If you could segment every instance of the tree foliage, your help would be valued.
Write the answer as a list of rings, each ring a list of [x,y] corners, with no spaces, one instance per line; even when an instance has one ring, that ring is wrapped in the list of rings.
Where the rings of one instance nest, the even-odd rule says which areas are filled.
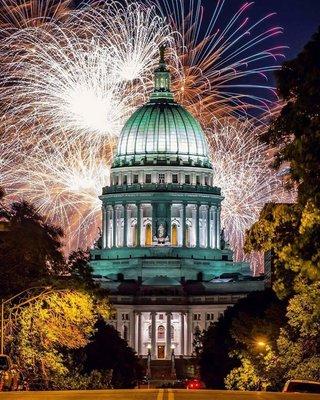
[[[112,377],[111,382],[113,387],[118,388],[133,388],[142,377],[142,369],[137,356],[133,349],[129,347],[127,341],[121,338],[118,332],[111,325],[107,325],[103,319],[99,319],[96,323],[95,328],[95,332],[90,342],[84,349],[84,369],[85,373],[89,374],[95,371],[105,374],[108,370],[112,370]]]
[[[319,90],[320,84],[320,29],[305,47],[303,51],[293,60],[284,63],[282,69],[276,73],[278,93],[285,103],[280,115],[273,121],[269,131],[263,139],[280,149],[277,158],[276,166],[286,161],[290,163],[291,177],[298,189],[299,203],[304,204],[311,199],[319,207],[320,179],[320,94]]]
[[[62,243],[63,233],[61,229],[46,222],[44,217],[37,213],[32,205],[26,202],[22,201],[13,203],[7,208],[0,204],[0,214],[6,221],[8,225],[8,230],[3,234],[4,238],[0,242],[0,291],[3,296],[7,296],[12,293],[16,293],[28,287],[48,283],[51,276],[58,276],[65,272],[65,267],[64,256],[62,250]]]
[[[11,355],[24,370],[28,370],[31,378],[36,377],[44,382],[45,387],[50,387],[50,380],[57,376],[65,376],[70,373],[66,359],[69,351],[86,346],[94,332],[95,324],[98,318],[109,318],[110,306],[106,300],[101,300],[98,308],[96,299],[87,293],[68,289],[70,290],[53,290],[45,293],[21,309],[14,327],[14,339],[11,348]]]

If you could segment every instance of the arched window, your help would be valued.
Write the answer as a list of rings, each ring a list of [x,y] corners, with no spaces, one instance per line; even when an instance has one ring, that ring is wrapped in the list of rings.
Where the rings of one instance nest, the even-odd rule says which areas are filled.
[[[147,224],[145,228],[145,246],[151,246],[152,244],[152,229],[150,224]]]
[[[171,245],[174,246],[178,246],[178,232],[177,225],[175,224],[172,225],[171,240]]]
[[[157,335],[158,339],[165,339],[165,329],[163,325],[160,325],[158,328],[158,333]]]

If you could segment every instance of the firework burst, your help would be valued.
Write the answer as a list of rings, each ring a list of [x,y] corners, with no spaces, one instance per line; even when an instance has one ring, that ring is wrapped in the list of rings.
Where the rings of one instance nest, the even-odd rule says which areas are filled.
[[[257,126],[248,120],[240,121],[228,119],[224,121],[215,121],[212,127],[207,133],[212,152],[212,157],[214,172],[214,182],[216,186],[220,187],[224,198],[222,210],[222,225],[225,230],[225,235],[235,253],[236,260],[242,260],[246,257],[243,252],[243,248],[245,231],[258,219],[259,214],[265,203],[283,201],[285,193],[281,180],[270,167],[270,149],[260,141],[259,137],[265,128],[264,126]],[[251,265],[255,272],[261,272],[261,255],[253,254],[251,258]]]
[[[214,118],[223,117],[231,115],[240,116],[247,115],[254,110],[266,112],[276,99],[274,88],[268,84],[268,77],[271,72],[279,68],[278,59],[283,58],[283,51],[286,46],[275,46],[271,39],[282,33],[282,27],[270,26],[274,13],[267,14],[257,21],[251,22],[249,13],[255,2],[245,2],[231,17],[225,15],[226,4],[231,5],[227,0],[217,0],[215,8],[209,21],[204,22],[204,8],[201,0],[179,0],[175,1],[157,0],[161,11],[175,33],[175,43],[180,63],[180,69],[175,69],[173,85],[177,99],[206,125]]]
[[[200,0],[181,1],[155,0],[156,4],[145,5],[115,1],[97,2],[68,13],[69,2],[45,2],[46,8],[22,8],[21,19],[12,20],[17,11],[10,6],[11,0],[1,2],[8,5],[7,15],[12,19],[1,20],[4,39],[0,47],[2,62],[2,136],[21,147],[19,154],[0,147],[0,172],[2,184],[13,187],[12,192],[23,196],[36,204],[39,210],[65,229],[68,249],[92,244],[99,224],[101,188],[108,183],[108,168],[114,144],[127,117],[146,100],[152,87],[153,71],[158,60],[158,47],[165,43],[167,47],[176,99],[191,111],[206,126],[213,126],[208,131],[208,137],[213,150],[213,159],[216,172],[216,185],[221,186],[225,197],[223,221],[227,236],[236,252],[237,259],[241,259],[244,231],[256,218],[265,201],[277,200],[274,195],[280,182],[267,167],[265,147],[259,144],[257,129],[249,122],[237,122],[236,118],[254,109],[268,111],[271,103],[267,96],[274,90],[266,83],[256,83],[258,79],[267,80],[267,74],[277,68],[277,58],[282,56],[282,47],[268,46],[269,40],[282,32],[281,28],[268,26],[272,13],[252,24],[247,15],[253,3],[245,3],[226,23],[219,22],[227,1],[218,0],[213,16],[206,27]]]

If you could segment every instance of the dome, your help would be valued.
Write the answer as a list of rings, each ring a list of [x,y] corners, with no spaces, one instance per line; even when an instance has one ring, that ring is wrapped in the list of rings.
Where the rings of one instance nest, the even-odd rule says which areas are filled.
[[[207,167],[211,167],[207,142],[199,122],[184,108],[173,100],[173,96],[170,90],[170,75],[164,62],[162,53],[159,66],[155,72],[155,87],[148,103],[136,110],[126,123],[121,132],[113,165],[115,167],[125,165],[164,164],[193,165]]]

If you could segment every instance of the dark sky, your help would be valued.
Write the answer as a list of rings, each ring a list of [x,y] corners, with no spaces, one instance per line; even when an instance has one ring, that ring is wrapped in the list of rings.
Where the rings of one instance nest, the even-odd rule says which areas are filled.
[[[272,20],[274,24],[284,27],[284,33],[281,39],[277,39],[282,44],[289,46],[289,48],[286,52],[287,59],[293,58],[301,51],[303,47],[309,40],[320,24],[320,0],[255,0],[255,3],[250,12],[252,18],[256,18],[261,17],[270,12],[276,12],[277,14]],[[226,0],[225,8],[231,7],[233,11],[245,2],[245,0]],[[203,0],[205,7],[205,11],[210,13],[210,9],[212,10],[217,0]]]

